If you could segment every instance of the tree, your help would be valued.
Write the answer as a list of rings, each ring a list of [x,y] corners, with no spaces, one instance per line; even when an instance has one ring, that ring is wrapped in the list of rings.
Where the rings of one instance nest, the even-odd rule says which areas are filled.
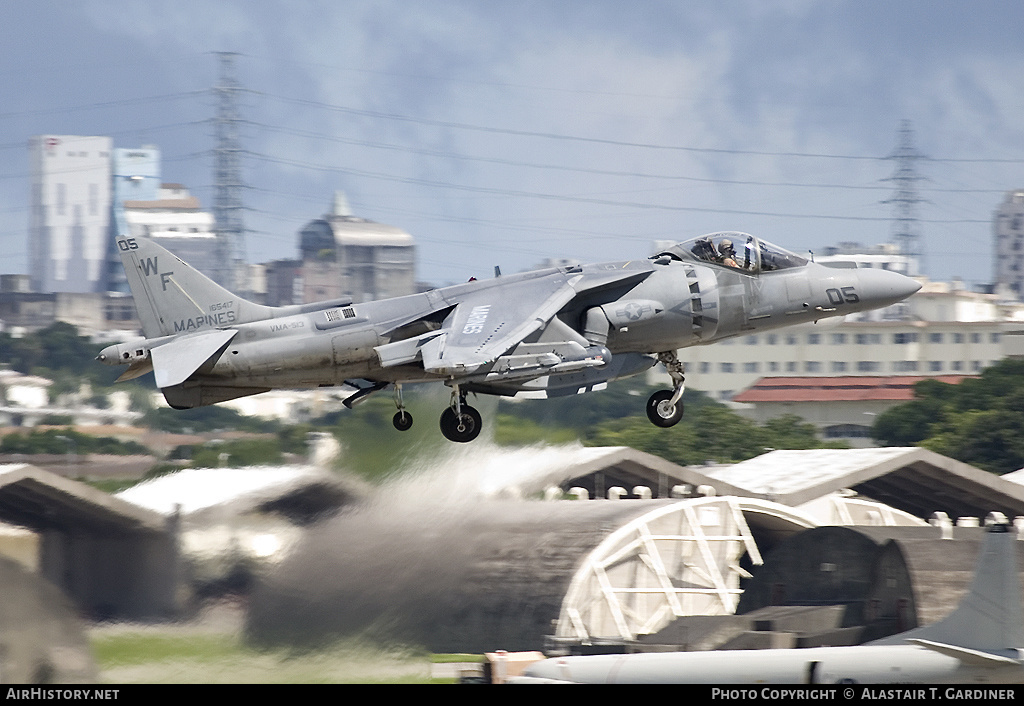
[[[883,446],[911,446],[920,443],[932,433],[933,425],[941,424],[945,421],[950,405],[938,398],[928,396],[891,408],[878,415],[872,428],[872,437]]]
[[[945,384],[934,380],[923,381],[915,385],[913,401],[897,406],[878,416],[872,430],[872,436],[882,445],[919,445],[972,465],[997,473],[1004,473],[1024,467],[1024,360],[1005,359],[983,371],[980,377],[965,379],[958,385]]]
[[[527,399],[512,401],[501,399],[499,403],[499,412],[510,417],[533,421],[541,427],[552,427],[574,429],[581,436],[587,431],[607,420],[622,419],[644,414],[644,405],[651,393],[664,387],[660,385],[648,385],[638,378],[610,382],[605,390],[581,395],[574,394],[542,400]],[[684,392],[683,402],[688,414],[695,413],[707,405],[718,404],[702,393],[689,389]]]
[[[192,467],[203,467],[277,465],[283,462],[279,439],[275,438],[259,439],[241,439],[219,443],[209,442],[193,449],[192,456]]]
[[[761,426],[733,412],[723,405],[713,403],[706,406],[697,413],[684,418],[675,428],[661,429],[650,424],[647,419],[638,417],[607,422],[600,425],[586,439],[587,445],[599,446],[610,445],[630,446],[639,450],[654,454],[681,465],[693,465],[707,462],[728,463],[743,461],[774,449],[793,448],[820,448],[824,445],[817,437],[813,426],[792,415],[774,419]]]
[[[954,415],[938,428],[933,425],[934,434],[923,440],[921,445],[934,451],[995,473],[1004,473],[1024,467],[1024,414],[1010,412],[1004,409],[971,410]]]
[[[0,453],[35,454],[63,454],[67,453],[82,454],[95,453],[117,455],[152,455],[151,451],[144,446],[134,441],[121,441],[112,437],[96,437],[81,433],[68,427],[53,429],[34,429],[26,434],[14,433],[6,435],[0,441]]]
[[[155,408],[144,414],[141,421],[150,428],[173,433],[193,433],[199,431],[218,431],[227,429],[249,431],[257,433],[275,432],[280,428],[280,423],[241,415],[233,409],[212,405],[188,410],[174,410],[167,408]]]

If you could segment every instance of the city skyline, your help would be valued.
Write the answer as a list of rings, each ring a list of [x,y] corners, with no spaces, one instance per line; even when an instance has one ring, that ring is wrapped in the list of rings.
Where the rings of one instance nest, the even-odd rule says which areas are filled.
[[[340,188],[348,194],[355,214],[411,232],[419,245],[418,279],[438,284],[529,267],[546,258],[609,259],[650,254],[651,242],[728,229],[748,231],[800,253],[854,240],[870,245],[891,239],[894,154],[901,120],[910,120],[919,150],[921,242],[931,278],[992,282],[992,218],[1007,192],[1024,186],[1020,103],[1024,41],[1017,34],[1024,8],[1000,2],[907,4],[880,3],[642,3],[630,9],[609,3],[548,2],[501,8],[475,1],[423,6],[394,3],[186,2],[172,12],[153,2],[119,6],[97,0],[69,7],[53,2],[12,6],[1,44],[10,98],[0,116],[0,236],[10,272],[28,271],[28,138],[38,134],[110,135],[115,147],[160,146],[166,179],[188,184],[205,205],[213,204],[213,134],[218,51],[237,51],[242,113],[248,262],[295,257],[298,232]],[[38,52],[39,45],[61,45],[62,52]]]

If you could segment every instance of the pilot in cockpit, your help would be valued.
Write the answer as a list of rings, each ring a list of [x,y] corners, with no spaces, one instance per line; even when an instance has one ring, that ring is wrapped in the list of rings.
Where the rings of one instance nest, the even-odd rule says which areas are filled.
[[[739,268],[740,267],[736,260],[736,255],[735,248],[730,239],[723,239],[719,244],[718,248],[720,255],[720,261],[723,265],[735,268]]]
[[[739,258],[733,241],[728,238],[723,238],[719,235],[715,235],[714,239],[710,236],[701,237],[694,240],[689,250],[697,259],[741,270],[755,270],[752,266],[752,237],[749,238],[745,250],[745,257],[742,263]]]

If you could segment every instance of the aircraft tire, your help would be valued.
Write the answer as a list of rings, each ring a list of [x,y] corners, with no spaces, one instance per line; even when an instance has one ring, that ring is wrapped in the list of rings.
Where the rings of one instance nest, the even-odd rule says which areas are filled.
[[[673,408],[669,408],[669,402],[675,393],[671,390],[660,390],[651,395],[647,403],[646,410],[649,420],[655,425],[664,428],[672,427],[679,422],[684,413],[684,407],[681,399]]]
[[[411,428],[413,421],[412,415],[405,411],[398,411],[393,418],[393,424],[396,429],[400,431],[405,431]]]
[[[476,409],[464,403],[461,407],[461,417],[457,417],[455,411],[450,407],[445,409],[440,418],[440,428],[444,437],[453,442],[465,443],[474,440],[480,433],[482,426],[482,417]]]

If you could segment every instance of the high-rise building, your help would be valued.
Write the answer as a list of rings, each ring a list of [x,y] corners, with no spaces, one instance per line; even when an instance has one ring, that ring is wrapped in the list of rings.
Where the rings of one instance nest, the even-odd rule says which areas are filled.
[[[111,165],[112,169],[111,204],[111,234],[107,241],[107,266],[106,291],[129,292],[119,253],[116,247],[116,236],[131,234],[125,217],[124,202],[129,201],[149,202],[160,199],[161,173],[160,150],[153,146],[145,146],[141,148],[130,149],[118,148],[112,151]]]
[[[30,139],[31,209],[29,235],[30,278],[32,288],[39,292],[96,292],[106,290],[106,261],[111,212],[111,137],[42,135]]]
[[[166,183],[159,186],[154,198],[123,201],[121,205],[127,235],[148,237],[211,278],[219,271],[217,239],[214,229],[214,218],[210,212],[201,210],[199,199],[191,195],[188,189],[180,184]]]
[[[1003,285],[1013,292],[1019,300],[1024,292],[1024,188],[1008,192],[993,219],[995,245],[994,277],[996,286]]]
[[[303,300],[309,302],[326,300],[349,296],[356,302],[400,296],[415,293],[415,245],[411,235],[401,229],[352,216],[345,195],[339,192],[335,196],[332,212],[306,225],[300,232],[300,247],[303,264],[301,269]]]

